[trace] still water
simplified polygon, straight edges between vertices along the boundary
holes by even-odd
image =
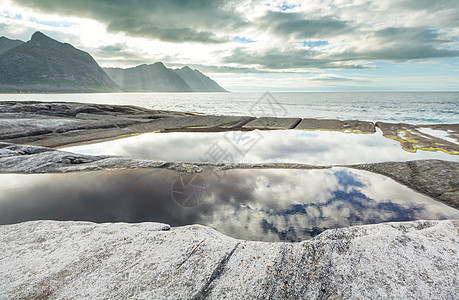
[[[373,173],[345,168],[334,168],[318,170],[233,170],[216,172],[209,170],[201,174],[186,174],[164,169],[123,170],[54,174],[17,175],[13,174],[0,175],[0,224],[8,224],[32,220],[80,220],[98,222],[141,222],[150,221],[167,223],[173,226],[200,224],[212,227],[224,234],[241,239],[267,241],[298,241],[310,238],[327,229],[362,224],[423,219],[459,218],[459,211],[444,205],[395,182],[389,178]]]
[[[288,130],[211,132],[186,132],[150,133],[99,143],[63,148],[61,150],[82,154],[95,155],[113,155],[155,160],[193,162],[216,162],[279,163],[299,163],[321,165],[372,163],[390,161],[405,161],[421,159],[438,159],[454,161],[459,161],[459,155],[451,155],[441,151],[425,151],[419,150],[415,153],[404,151],[399,142],[383,137],[379,129],[375,134],[361,134],[325,131]]]

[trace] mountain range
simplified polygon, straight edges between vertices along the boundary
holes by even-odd
[[[106,68],[104,69],[111,78],[121,87],[126,91],[153,92],[224,92],[226,91],[214,81],[197,70],[193,70],[187,66],[177,69],[166,68],[162,62],[158,62],[148,65],[144,64],[133,68],[124,69],[118,68]]]
[[[166,68],[161,62],[124,69],[118,68],[110,68],[102,69],[89,53],[80,50],[67,43],[61,43],[37,31],[28,42],[0,37],[0,92],[22,93],[41,92],[117,92],[121,91],[134,92],[226,92],[217,83],[197,70],[193,70],[188,67],[177,69]]]

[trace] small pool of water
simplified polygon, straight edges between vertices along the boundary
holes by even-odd
[[[141,222],[150,221],[167,223],[173,226],[200,224],[210,226],[226,235],[241,239],[267,241],[298,241],[310,238],[329,228],[394,221],[405,221],[421,219],[432,219],[459,218],[459,211],[442,204],[397,183],[389,178],[373,173],[345,168],[314,170],[263,170],[259,169],[222,171],[216,172],[209,170],[200,174],[186,174],[164,169],[120,170],[58,174],[19,175],[15,174],[0,175],[0,224],[9,224],[32,220],[80,220],[98,222]]]
[[[166,161],[200,162],[204,161],[215,163],[220,162],[277,163],[300,163],[318,165],[349,164],[370,163],[390,161],[405,161],[423,159],[438,159],[454,161],[459,161],[459,155],[452,155],[439,151],[432,152],[419,150],[413,153],[403,150],[399,142],[383,137],[380,131],[373,134],[360,134],[326,131],[280,130],[255,131],[203,132],[188,132],[148,133],[106,142],[63,148],[61,150],[82,154],[97,155],[113,155]]]

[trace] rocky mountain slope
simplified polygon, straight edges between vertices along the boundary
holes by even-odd
[[[89,54],[75,48],[71,45],[66,43],[62,43],[52,39],[40,32],[35,32],[29,41],[0,54],[0,92],[105,92],[120,91],[119,86],[111,80],[105,72]]]
[[[0,54],[1,54],[24,43],[23,41],[19,40],[13,40],[3,36],[1,36],[0,39]]]
[[[181,77],[190,87],[193,91],[202,92],[225,92],[227,91],[217,84],[217,83],[207,76],[206,76],[199,71],[195,69],[194,70],[187,66],[178,69],[174,69],[173,72]]]
[[[162,62],[158,62],[148,65],[144,64],[131,68],[124,69],[120,68],[108,68],[104,69],[115,82],[126,91],[137,92],[225,92],[225,90],[214,81],[197,70],[193,70],[188,67],[184,67],[180,69],[172,69],[165,67]]]

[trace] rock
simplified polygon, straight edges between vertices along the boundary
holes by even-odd
[[[457,296],[458,253],[459,249],[458,224],[452,221],[423,221],[370,225],[328,230],[311,240],[298,243],[270,243],[236,240],[225,236],[208,227],[197,225],[173,228],[156,223],[126,224],[122,223],[102,224],[78,222],[35,221],[11,225],[0,226],[0,298],[46,298],[59,299],[82,298],[189,299],[239,299],[243,294],[245,299],[366,299],[370,298],[399,299],[453,299]]]
[[[308,118],[302,120],[294,129],[311,130],[327,130],[348,132],[357,133],[372,133],[376,132],[375,128],[373,123],[369,122],[354,120],[345,120],[347,121],[324,119],[314,119]]]
[[[167,111],[150,110],[131,106],[102,105],[94,104],[66,103],[16,102],[1,102],[0,107],[0,141],[54,147],[97,140],[104,140],[126,135],[158,131],[201,131],[234,130],[240,129],[255,118],[251,117],[200,115],[196,114]]]
[[[418,150],[435,151],[440,150],[450,154],[459,155],[459,124],[447,124],[425,125],[415,125],[400,123],[391,123],[377,122],[375,125],[381,129],[385,137],[398,141],[404,150],[412,152],[416,152]],[[448,134],[451,139],[457,140],[454,142],[428,134],[422,131],[423,128],[427,128],[435,130],[441,130]]]
[[[242,128],[246,124],[256,118],[251,117],[243,116],[222,116],[205,115],[201,116],[187,116],[179,118],[166,118],[153,120],[151,123],[155,125],[159,129],[164,130],[168,130],[173,131],[182,129],[188,131],[204,131],[227,130],[237,130]]]
[[[249,122],[242,127],[245,129],[292,129],[296,127],[301,121],[301,119],[299,118],[285,118],[265,117],[261,117],[256,119]]]
[[[459,210],[459,163],[439,160],[417,160],[406,162],[389,162],[357,165],[352,167],[378,173],[389,177],[409,187]]]

